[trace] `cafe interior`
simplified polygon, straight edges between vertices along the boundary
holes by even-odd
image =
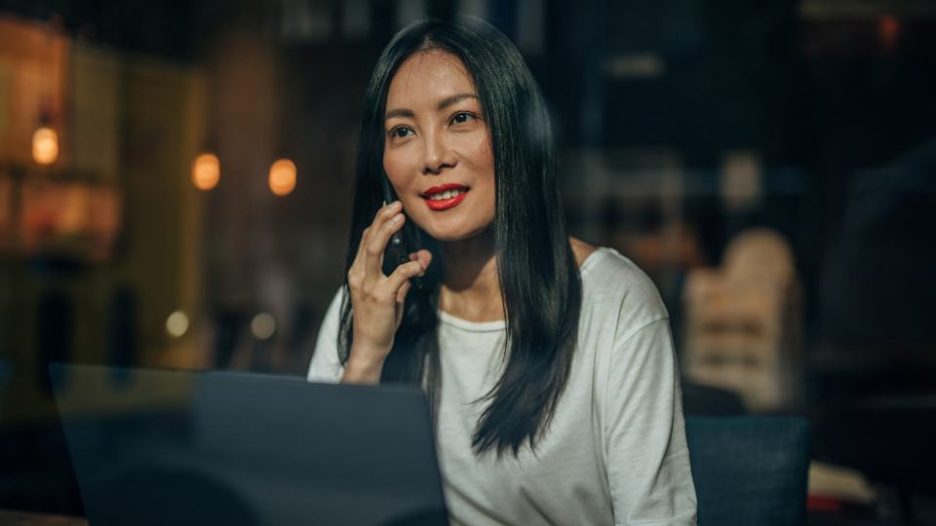
[[[670,314],[686,418],[729,422],[717,441],[738,464],[737,480],[694,471],[701,524],[728,524],[738,502],[786,509],[779,523],[830,526],[936,524],[936,334],[928,332],[936,307],[936,3],[925,0],[582,0],[7,0],[0,3],[0,520],[83,520],[87,516],[53,392],[64,379],[48,375],[53,363],[306,377],[323,314],[344,279],[362,96],[378,55],[396,31],[419,19],[481,18],[498,28],[520,49],[548,104],[559,160],[559,185],[569,232],[591,244],[616,248],[651,276]],[[745,476],[760,469],[779,487],[734,496]],[[743,422],[780,422],[744,436]],[[135,389],[119,379],[101,389]]]

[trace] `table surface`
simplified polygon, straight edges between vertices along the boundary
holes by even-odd
[[[0,509],[0,524],[7,526],[88,526],[87,521],[82,518],[34,513]]]

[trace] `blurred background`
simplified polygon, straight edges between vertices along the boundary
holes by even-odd
[[[322,315],[341,282],[349,224],[356,134],[364,87],[379,53],[396,29],[423,17],[484,17],[520,47],[550,106],[561,157],[561,184],[571,232],[589,242],[616,248],[652,275],[671,313],[690,414],[789,413],[808,416],[813,427],[809,514],[811,524],[936,523],[936,341],[931,330],[936,281],[936,2],[922,0],[664,0],[657,1],[441,0],[21,0],[0,2],[0,508],[75,515],[83,513],[54,409],[46,367],[52,361],[169,368],[239,370],[304,376]]]

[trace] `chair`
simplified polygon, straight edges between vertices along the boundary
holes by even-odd
[[[802,345],[801,330],[802,309],[799,298],[799,286],[792,249],[784,238],[772,230],[757,228],[744,231],[734,238],[726,250],[723,263],[719,268],[695,268],[687,276],[684,292],[685,320],[682,365],[686,377],[699,384],[735,391],[740,395],[747,409],[751,411],[775,411],[793,406],[798,396]]]
[[[681,381],[683,408],[685,416],[716,416],[720,417],[733,416],[740,416],[747,413],[739,395],[735,392],[710,386],[697,384],[683,377]]]
[[[686,430],[692,470],[698,499],[698,525],[703,526],[725,526],[742,525],[783,526],[804,524],[805,520],[809,450],[808,424],[803,418],[762,416],[720,417],[688,416],[686,420]]]

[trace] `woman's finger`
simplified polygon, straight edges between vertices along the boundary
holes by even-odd
[[[361,236],[357,249],[355,260],[356,261],[361,258],[361,255],[363,251],[363,247],[366,246],[367,242],[370,233],[371,227],[369,227],[364,229]]]
[[[432,254],[429,250],[425,249],[421,249],[416,252],[410,254],[410,259],[414,261],[418,261],[424,269],[427,269],[432,260]]]
[[[356,268],[363,274],[368,274],[369,268],[367,261],[367,251],[373,239],[375,234],[385,222],[391,218],[402,209],[401,203],[397,201],[380,208],[375,214],[373,222],[363,231],[352,267]],[[380,276],[380,274],[374,274],[375,278]]]
[[[397,303],[401,306],[404,304],[406,296],[412,286],[410,281],[405,281],[402,286],[398,289],[396,299]]]
[[[411,278],[424,275],[425,269],[419,261],[411,261],[400,265],[388,276],[386,285],[392,289],[397,291],[403,287]]]
[[[381,224],[373,232],[368,242],[368,245],[365,250],[365,268],[367,273],[374,276],[382,276],[382,268],[383,260],[386,249],[391,237],[400,230],[405,222],[405,216],[399,211],[392,214],[387,218],[382,218]]]

